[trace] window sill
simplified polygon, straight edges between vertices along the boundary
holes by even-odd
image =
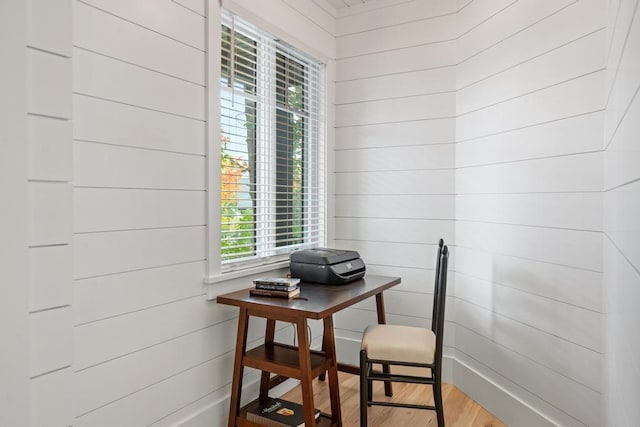
[[[208,285],[207,296],[207,300],[213,300],[219,295],[247,288],[251,286],[251,281],[247,281],[246,277],[255,275],[269,271],[284,269],[289,267],[289,259],[273,263],[225,273],[210,276],[204,279],[204,284]]]

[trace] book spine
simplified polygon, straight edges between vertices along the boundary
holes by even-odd
[[[261,296],[278,297],[285,298],[289,298],[290,294],[289,292],[283,291],[278,291],[262,289],[251,289],[250,291],[250,295]]]
[[[255,286],[256,289],[283,291],[288,292],[294,290],[298,286],[280,285],[276,284],[256,283]]]

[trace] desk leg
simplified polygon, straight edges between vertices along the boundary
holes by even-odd
[[[380,324],[385,324],[386,322],[384,305],[383,294],[379,292],[376,296],[376,303],[378,322]],[[392,396],[393,394],[392,387],[392,383],[388,381],[384,383],[385,391],[385,396]],[[390,369],[389,365],[383,364],[383,373],[390,373]]]
[[[335,344],[335,339],[332,315],[323,319],[324,332],[323,337],[323,347],[326,354],[333,362],[328,371],[329,386],[330,394],[331,410],[333,425],[340,427],[342,426],[341,408],[339,388],[338,368]]]
[[[229,412],[228,427],[234,427],[236,424],[236,419],[239,414],[241,397],[243,369],[243,365],[242,361],[246,347],[247,340],[248,322],[249,315],[247,309],[240,308],[235,354],[234,363],[234,368],[232,380],[232,386],[230,400],[230,407]]]
[[[269,388],[269,382],[271,373],[267,371],[262,371],[259,396],[261,400],[268,397]],[[274,341],[275,329],[275,325],[276,321],[272,319],[267,319],[266,321],[265,344],[272,344]]]
[[[299,362],[301,371],[301,385],[305,422],[305,426],[312,427],[316,427],[315,416],[315,409],[312,385],[311,359],[309,341],[309,337],[307,329],[307,319],[303,317],[296,322],[297,329]]]

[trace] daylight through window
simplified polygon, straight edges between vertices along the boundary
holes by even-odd
[[[221,149],[220,156],[221,178],[221,258],[224,271],[277,261],[294,249],[322,245],[324,236],[324,66],[313,59],[227,12],[222,14],[221,82]]]

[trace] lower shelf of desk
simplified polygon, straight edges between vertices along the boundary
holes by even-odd
[[[270,343],[261,345],[246,352],[242,360],[243,365],[249,367],[296,379],[302,379],[302,373],[300,368],[299,353],[297,347],[279,343]],[[327,371],[335,362],[323,352],[311,350],[310,353],[312,379]]]
[[[261,427],[262,425],[246,419],[246,414],[248,409],[258,404],[258,399],[257,399],[247,405],[240,410],[240,416],[236,418],[236,426],[241,427]],[[331,427],[337,425],[337,423],[332,422],[331,416],[327,414],[321,413],[319,417],[316,420],[316,427]]]

